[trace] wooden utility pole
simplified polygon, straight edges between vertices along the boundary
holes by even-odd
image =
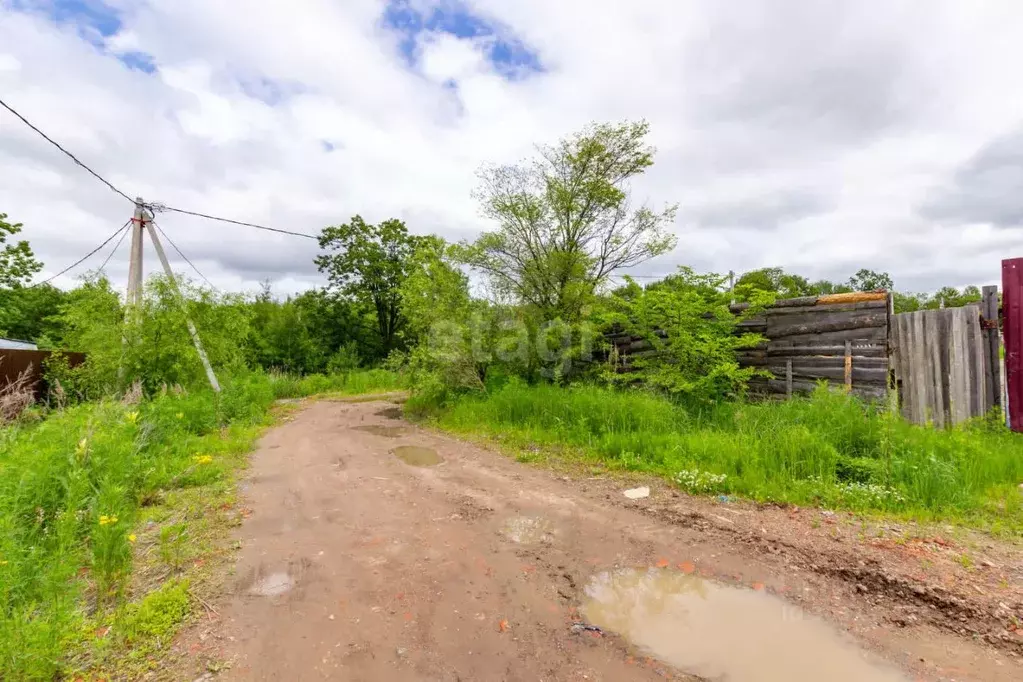
[[[129,266],[129,277],[126,301],[130,315],[142,300],[143,286],[143,228],[148,232],[171,287],[173,293],[177,298],[183,310],[187,327],[210,384],[214,391],[220,392],[220,386],[194,324],[188,315],[186,302],[180,290],[161,243],[153,226],[154,215],[145,207],[142,197],[137,197],[135,210],[132,222],[131,260]]]

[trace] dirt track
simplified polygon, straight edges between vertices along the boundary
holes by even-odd
[[[1023,680],[1023,669],[1012,635],[980,636],[986,622],[983,609],[939,588],[903,585],[899,573],[874,570],[870,551],[851,549],[835,531],[821,548],[811,533],[794,533],[793,510],[758,511],[694,500],[657,486],[649,499],[630,501],[621,496],[622,483],[604,479],[571,478],[516,463],[502,455],[403,423],[391,403],[312,403],[261,440],[242,492],[250,513],[236,534],[242,545],[228,593],[215,604],[219,618],[199,624],[184,635],[178,649],[191,653],[183,679],[195,679],[209,667],[223,668],[218,678],[237,680],[583,680],[726,679],[735,681],[899,680]],[[399,446],[430,447],[442,461],[415,467],[391,453]]]

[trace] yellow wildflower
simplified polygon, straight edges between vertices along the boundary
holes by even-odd
[[[137,422],[139,414],[137,411],[134,411],[126,413],[125,418],[129,423],[134,424]]]
[[[132,543],[136,542],[137,538],[138,537],[134,534],[129,534],[127,538],[130,543]]]
[[[194,455],[193,460],[198,464],[207,464],[212,462],[213,458],[209,455]]]
[[[0,560],[0,566],[6,565],[9,563],[8,560]]]
[[[117,515],[111,515],[109,516],[105,515],[101,515],[99,519],[99,525],[103,526],[117,523],[118,519]]]

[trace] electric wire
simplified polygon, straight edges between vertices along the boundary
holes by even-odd
[[[278,233],[318,240],[320,238],[311,234],[287,230],[241,221],[201,213],[158,204],[152,204],[147,206],[156,212],[168,211],[207,219],[232,224]]]
[[[87,165],[81,161],[73,154],[66,149],[29,121],[21,114],[1,99],[0,104],[40,136],[67,156],[76,164],[82,168],[104,184],[110,189],[130,202],[134,204],[135,200],[130,197]]]

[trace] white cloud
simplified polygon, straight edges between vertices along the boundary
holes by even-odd
[[[106,0],[120,12],[121,30],[98,49],[96,34],[0,0],[0,93],[8,101],[129,194],[219,215],[310,233],[359,213],[371,221],[401,216],[413,230],[463,239],[484,228],[470,194],[480,163],[514,161],[529,154],[534,143],[555,141],[592,120],[647,117],[659,152],[655,166],[635,187],[637,198],[657,204],[679,202],[680,249],[639,271],[663,273],[679,263],[725,271],[780,264],[816,277],[843,278],[861,266],[889,270],[904,289],[997,280],[1000,260],[1023,252],[1023,226],[975,222],[985,211],[942,217],[920,210],[966,169],[979,151],[1010,135],[1023,122],[1023,91],[1016,86],[1023,50],[1023,8],[1013,1],[856,3],[777,0],[660,2],[467,0],[474,14],[495,25],[497,37],[460,38],[435,29],[419,33],[414,67],[400,51],[403,35],[384,26],[384,0],[296,0],[288,4],[266,0]],[[8,115],[0,111],[0,209],[19,222],[51,274],[86,252],[127,219],[132,208]],[[305,288],[321,281],[312,263],[316,243],[167,213],[162,226],[208,277],[223,288],[253,288],[264,276],[278,278],[280,290]],[[496,40],[515,40],[536,53],[543,71],[511,78],[487,60]],[[156,72],[131,69],[116,57],[136,51],[151,55]],[[450,0],[415,0],[414,9],[452,8]],[[116,280],[126,277],[123,251],[109,269]]]

